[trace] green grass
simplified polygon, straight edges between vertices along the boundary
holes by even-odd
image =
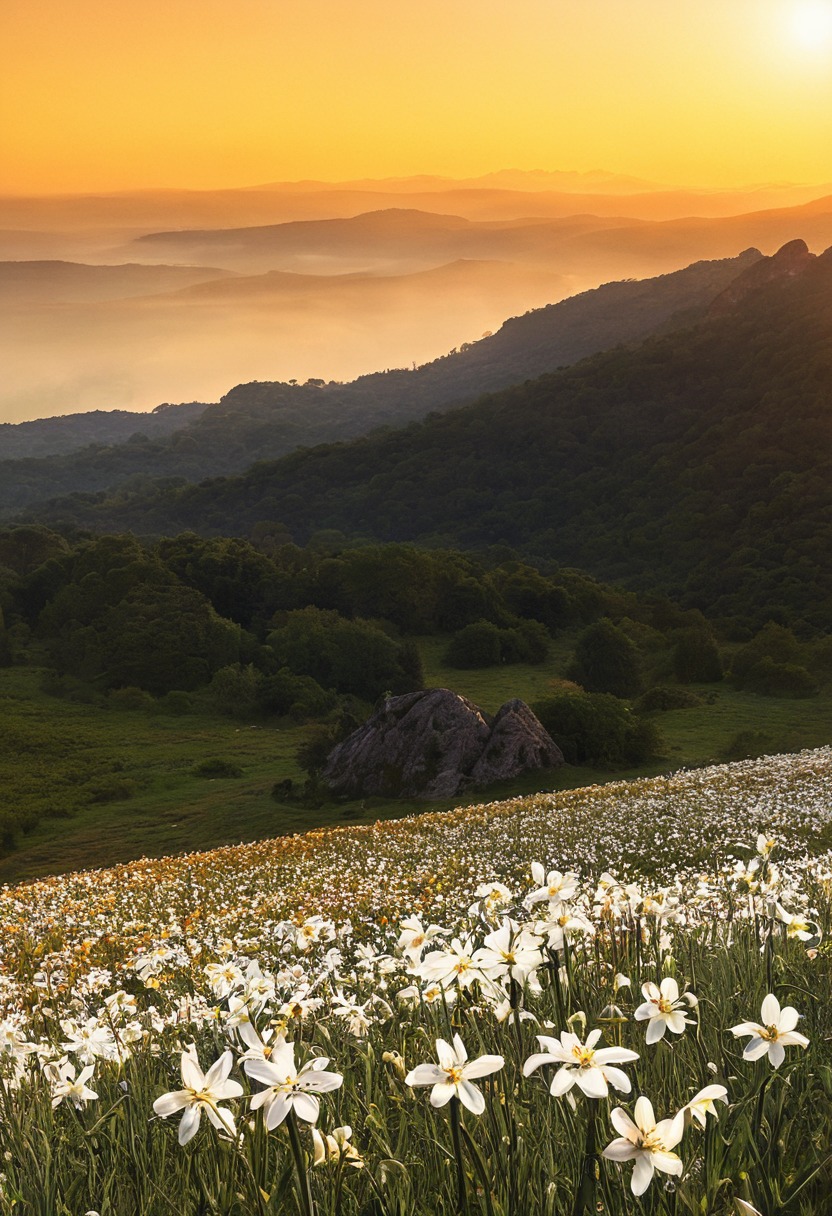
[[[832,692],[806,700],[768,698],[736,691],[726,684],[695,689],[713,699],[713,704],[656,715],[666,744],[659,762],[622,772],[567,767],[556,772],[532,773],[466,797],[435,803],[374,798],[311,808],[296,802],[276,802],[271,796],[272,785],[288,777],[297,783],[305,779],[293,756],[309,728],[275,721],[250,725],[202,712],[173,716],[83,704],[49,696],[39,689],[43,672],[33,666],[0,670],[0,715],[5,727],[0,743],[0,808],[46,814],[0,861],[0,881],[10,882],[25,878],[253,840],[326,825],[387,819],[486,799],[496,800],[546,789],[567,789],[627,777],[646,776],[721,759],[729,742],[740,732],[762,732],[765,752],[791,751],[832,741]],[[556,641],[550,661],[540,666],[518,664],[471,671],[446,668],[442,662],[447,638],[419,638],[427,686],[449,686],[491,713],[513,696],[532,702],[552,691],[552,681],[561,678],[574,640],[566,635]],[[244,772],[240,779],[206,779],[193,775],[197,764],[216,757],[238,764]],[[126,782],[132,796],[111,801],[90,801],[102,788]]]

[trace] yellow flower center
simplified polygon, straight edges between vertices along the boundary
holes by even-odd
[[[777,1040],[779,1036],[779,1028],[774,1024],[761,1028],[760,1037],[765,1040],[773,1042]]]
[[[461,1066],[452,1066],[446,1070],[448,1076],[448,1080],[451,1084],[458,1085],[461,1081],[463,1079]]]
[[[673,1011],[673,1004],[666,997],[660,997],[656,1003],[658,1011],[664,1015]]]
[[[593,1067],[593,1062],[594,1052],[590,1049],[584,1046],[575,1046],[572,1053],[580,1068],[584,1068]]]

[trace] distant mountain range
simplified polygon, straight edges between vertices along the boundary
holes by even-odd
[[[39,513],[38,518],[106,531],[248,533],[256,522],[279,521],[301,542],[316,531],[336,529],[351,537],[476,547],[506,544],[548,561],[577,565],[604,577],[662,589],[744,628],[778,617],[826,630],[832,617],[832,251],[814,258],[802,242],[793,242],[771,260],[752,256],[697,322],[630,347],[614,350],[399,430],[293,453],[279,461],[260,463],[243,475],[177,487],[153,486],[134,494],[76,496]]]
[[[415,370],[396,370],[364,376],[348,384],[251,383],[234,388],[216,405],[169,406],[147,415],[118,412],[50,419],[0,428],[0,510],[7,513],[58,494],[116,488],[137,477],[182,477],[192,480],[241,471],[256,460],[276,457],[303,446],[358,436],[376,427],[396,425],[546,372],[622,343],[631,343],[663,327],[684,325],[699,314],[745,270],[763,257],[754,249],[734,259],[698,263],[678,272],[643,281],[613,283],[506,321],[496,333]],[[461,277],[450,267],[417,276],[427,294],[459,292],[464,281],[481,297],[493,282],[494,293],[505,289],[505,267],[490,280],[490,263],[463,264]],[[219,293],[258,290],[303,292],[307,277],[276,274],[194,286],[181,293],[194,300]],[[347,276],[338,282],[341,308],[349,291],[361,291],[364,304],[375,290],[379,315],[391,307],[395,281],[388,277],[369,280]]]

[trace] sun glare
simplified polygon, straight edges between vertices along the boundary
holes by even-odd
[[[826,49],[832,45],[832,0],[803,0],[794,6],[791,21],[792,31],[797,42],[805,49],[817,51]]]

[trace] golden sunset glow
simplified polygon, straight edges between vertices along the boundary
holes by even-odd
[[[331,180],[418,173],[470,176],[505,167],[615,171],[667,183],[722,185],[777,180],[812,182],[832,180],[832,6],[825,0],[704,0],[688,5],[660,0],[438,0],[352,0],[146,0],[140,5],[121,0],[3,0],[0,29],[5,52],[0,94],[3,123],[0,192],[40,193],[170,186],[206,188],[308,178]]]

